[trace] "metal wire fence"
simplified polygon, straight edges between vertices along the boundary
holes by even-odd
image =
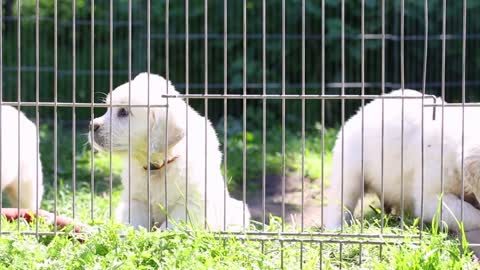
[[[459,1],[448,7],[446,1],[331,1],[207,1],[199,2],[187,1],[74,1],[66,2],[0,1],[3,11],[0,44],[0,94],[2,103],[26,112],[39,128],[35,138],[41,142],[36,150],[42,157],[46,202],[34,209],[49,207],[56,219],[59,213],[75,218],[113,218],[121,189],[126,190],[128,223],[137,214],[134,190],[133,169],[125,169],[123,176],[114,167],[135,167],[132,117],[128,118],[128,147],[122,150],[128,158],[124,164],[112,157],[115,146],[104,147],[108,158],[96,156],[94,148],[84,147],[85,140],[95,141],[95,131],[86,138],[85,133],[96,128],[92,121],[106,111],[111,143],[116,113],[122,109],[146,108],[146,122],[150,123],[153,111],[165,111],[164,127],[177,120],[175,114],[186,115],[186,127],[190,127],[188,109],[180,114],[172,104],[181,99],[202,113],[206,121],[200,130],[186,130],[186,163],[190,162],[188,151],[197,151],[187,141],[198,136],[204,139],[203,171],[184,172],[185,180],[192,174],[198,174],[205,188],[201,202],[206,204],[210,197],[222,196],[207,192],[210,174],[207,169],[210,156],[207,150],[210,143],[207,120],[211,120],[218,132],[224,162],[218,169],[225,177],[222,199],[226,205],[228,191],[242,202],[243,222],[240,232],[226,230],[226,206],[222,207],[224,233],[260,241],[275,239],[282,242],[318,243],[320,252],[324,243],[337,243],[340,262],[344,245],[360,245],[359,262],[362,262],[361,246],[400,242],[407,236],[420,241],[423,233],[423,193],[420,231],[409,232],[403,227],[410,222],[403,199],[406,174],[404,170],[404,124],[402,120],[401,157],[401,187],[398,232],[384,231],[385,223],[384,167],[382,158],[382,187],[378,216],[366,217],[365,203],[364,124],[372,120],[362,116],[361,198],[358,217],[360,229],[351,231],[342,224],[340,234],[321,230],[326,217],[321,206],[326,199],[325,191],[330,184],[331,150],[335,136],[328,137],[328,127],[343,126],[351,114],[371,100],[402,100],[402,118],[407,100],[435,101],[435,96],[461,104],[432,103],[417,112],[423,135],[425,114],[440,123],[443,143],[446,107],[460,106],[464,112],[479,95],[476,58],[480,26],[471,15],[479,8],[475,1]],[[145,180],[148,220],[154,217],[152,197],[162,190],[164,201],[157,201],[169,212],[168,192],[173,192],[167,179],[160,185],[152,184],[153,179],[161,176],[150,165],[153,159],[168,165],[172,160],[168,151],[158,152],[151,148],[152,136],[159,135],[147,128],[145,146],[147,167]],[[145,85],[148,98],[141,104],[131,98],[139,86],[132,86],[134,77],[143,71],[160,74],[171,82],[180,93],[171,92],[173,87],[166,83],[165,104],[151,103],[151,76]],[[281,232],[270,232],[261,224],[259,228],[247,227],[245,213],[250,205],[251,218],[260,224],[272,222],[269,214],[281,216]],[[115,105],[111,95],[102,103],[102,96],[128,80],[128,101]],[[22,131],[18,113],[17,182],[20,187],[22,169]],[[421,96],[384,96],[392,89],[414,88],[421,92]],[[366,230],[364,222],[379,219],[378,231]],[[18,187],[14,206],[21,207],[22,190]],[[170,129],[164,128],[164,149],[168,149]],[[184,187],[185,207],[189,205],[187,182]],[[308,151],[316,150],[318,159],[311,161]],[[44,234],[37,222],[36,230],[23,233]],[[464,141],[462,137],[461,169],[464,163]],[[7,135],[2,132],[2,145],[9,144]],[[310,137],[315,137],[315,146],[308,150]],[[460,190],[465,190],[464,176],[461,172]],[[465,195],[462,191],[461,196],[462,221]],[[233,166],[239,171],[230,183]],[[298,145],[289,145],[290,138],[297,138]],[[260,169],[255,176],[249,172],[255,166]],[[442,193],[445,174],[442,166],[441,179]],[[2,159],[8,159],[10,154],[1,150]],[[37,174],[37,195],[42,193]],[[163,180],[172,177],[163,169]],[[445,162],[442,142],[441,165]],[[317,174],[307,172],[312,167],[317,169]],[[422,149],[422,170],[426,158]],[[278,170],[269,171],[275,161]],[[239,151],[232,153],[230,147],[238,147]],[[300,158],[292,159],[292,153],[297,153]],[[203,208],[206,223],[207,206]],[[462,116],[462,136],[465,129]],[[338,138],[345,137],[343,129]],[[341,202],[345,200],[342,187]]]

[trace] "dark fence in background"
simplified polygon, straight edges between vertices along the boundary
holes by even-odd
[[[94,2],[94,21],[92,25],[91,1],[76,0],[74,23],[72,1],[58,1],[58,30],[54,31],[55,14],[53,0],[44,0],[40,3],[39,22],[39,93],[41,101],[53,101],[55,97],[54,76],[54,54],[58,55],[57,101],[99,102],[109,88],[110,65],[109,58],[110,49],[109,32],[113,27],[113,55],[112,78],[114,87],[128,80],[129,24],[131,29],[132,76],[147,69],[147,61],[150,60],[151,71],[165,76],[168,64],[169,77],[180,92],[184,93],[187,85],[190,93],[205,93],[205,73],[208,69],[208,93],[224,93],[224,68],[228,75],[227,85],[228,93],[243,93],[243,72],[246,72],[248,94],[258,94],[263,92],[262,75],[266,72],[266,91],[270,94],[282,93],[282,50],[285,49],[285,89],[288,94],[301,94],[302,54],[302,35],[301,4],[300,0],[286,0],[285,33],[285,48],[282,48],[282,1],[274,0],[266,2],[266,17],[262,18],[262,1],[247,1],[246,66],[243,65],[243,1],[208,1],[208,27],[206,36],[204,25],[204,1],[188,1],[188,40],[186,34],[186,1],[169,1],[168,17],[164,1],[151,1],[151,58],[147,60],[147,1],[133,1],[130,25],[127,0],[113,0],[113,25],[110,25],[110,1],[98,0]],[[17,101],[19,87],[22,101],[35,101],[36,47],[35,22],[35,0],[21,1],[19,15],[17,1],[4,0],[2,22],[2,87],[4,100]],[[325,36],[322,36],[322,1],[307,1],[306,7],[305,64],[306,94],[321,94],[323,68],[327,94],[339,94],[341,90],[341,1],[325,0]],[[406,87],[420,90],[422,85],[424,53],[424,2],[415,0],[405,0],[404,43],[405,66],[404,75]],[[446,11],[445,88],[447,101],[460,101],[462,76],[462,1],[450,2]],[[365,76],[366,94],[380,94],[382,82],[382,0],[365,0]],[[345,93],[359,94],[361,83],[361,1],[345,1]],[[385,90],[400,88],[401,1],[385,1]],[[466,52],[466,85],[467,101],[476,101],[480,96],[480,52],[478,48],[480,36],[480,21],[476,16],[480,11],[480,1],[468,1]],[[442,0],[430,0],[429,5],[429,25],[427,79],[427,93],[440,94],[442,77]],[[338,125],[340,117],[340,100],[328,100],[326,104],[326,119],[329,126]],[[286,106],[287,124],[297,126],[300,114],[301,100],[289,100]],[[307,125],[320,121],[321,101],[309,99],[306,103]],[[267,100],[269,122],[281,122],[281,100]],[[209,102],[208,115],[215,122],[223,116],[223,99]],[[229,115],[241,118],[243,109],[241,100],[228,100]],[[266,24],[266,71],[262,66],[262,24]],[[248,100],[247,110],[254,112],[261,109],[261,100]],[[227,47],[224,46],[224,6],[227,2]],[[76,118],[89,120],[91,111],[79,109]],[[71,108],[58,111],[60,119],[71,119]],[[353,113],[360,102],[348,100],[347,114]],[[44,108],[41,112],[44,119],[52,118],[53,108]],[[191,100],[194,106],[203,113],[203,101]],[[166,27],[167,17],[169,60],[166,64]],[[321,51],[323,39],[325,43],[325,66],[322,67]],[[208,44],[207,65],[204,54],[205,36]],[[58,38],[58,50],[54,50],[55,34]],[[227,53],[227,66],[224,65],[224,49]],[[190,48],[186,59],[186,42]],[[187,64],[189,77],[186,84]],[[73,66],[75,48],[75,72]],[[21,88],[17,83],[20,75]]]

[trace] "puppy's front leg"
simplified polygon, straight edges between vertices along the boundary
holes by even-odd
[[[126,200],[122,200],[117,208],[116,213],[116,217],[117,221],[126,224],[130,224],[136,229],[142,227],[148,229],[150,224],[150,220],[148,218],[148,206],[145,202],[133,199],[131,201],[129,205],[128,199]],[[130,208],[130,217],[129,214],[129,206]]]
[[[184,205],[178,205],[173,208],[168,215],[167,220],[161,224],[159,228],[162,230],[174,228],[178,222],[185,221],[186,216],[186,209]]]

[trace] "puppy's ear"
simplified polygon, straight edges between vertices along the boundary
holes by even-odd
[[[153,151],[161,153],[168,149],[173,147],[185,137],[184,127],[181,126],[182,121],[179,121],[178,117],[169,112],[168,122],[165,117],[162,117],[158,114],[165,113],[158,110],[152,110],[151,114],[150,121],[152,148]],[[167,137],[165,141],[165,136]]]
[[[171,129],[169,128],[167,136],[168,136],[167,141],[168,148],[172,148],[174,146],[181,140],[185,137],[185,133],[183,129],[176,125],[174,125]]]

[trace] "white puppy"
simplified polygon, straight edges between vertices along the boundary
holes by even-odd
[[[174,226],[172,221],[185,221],[214,230],[236,227],[248,226],[250,215],[247,205],[230,197],[225,189],[225,182],[220,170],[222,157],[217,136],[210,122],[200,115],[179,98],[168,98],[168,108],[155,106],[167,104],[167,98],[161,96],[167,94],[179,94],[170,82],[157,75],[142,73],[135,77],[130,86],[130,102],[134,105],[145,105],[141,107],[129,107],[129,83],[124,83],[107,96],[106,102],[123,106],[108,109],[104,115],[93,120],[91,127],[94,133],[94,147],[108,151],[111,147],[114,153],[121,155],[124,162],[123,182],[124,188],[122,199],[116,213],[118,221],[148,228],[153,224],[162,228]],[[148,176],[147,167],[151,167],[150,192],[150,203],[147,190]],[[148,164],[148,131],[150,131],[150,164]],[[150,90],[150,115],[146,106],[148,102],[148,86]],[[165,151],[168,159],[165,165]],[[129,142],[131,157],[129,162]],[[149,218],[149,202],[151,213]]]
[[[436,119],[433,120],[433,107],[424,107],[423,188],[423,214],[425,221],[430,221],[437,212],[439,200],[442,193],[441,183],[443,166],[443,221],[452,229],[458,231],[457,219],[461,219],[461,206],[463,202],[464,224],[466,231],[480,229],[480,211],[467,201],[480,201],[480,127],[478,123],[480,116],[480,107],[465,107],[464,128],[464,162],[462,171],[462,107],[445,107],[443,123],[444,136],[442,153],[442,117],[441,108],[436,108]],[[398,99],[384,99],[384,112],[383,145],[382,144],[382,100],[378,99],[364,106],[364,131],[363,164],[366,188],[381,196],[382,176],[383,181],[385,204],[399,208],[401,204],[402,152],[401,144],[402,132],[402,101]],[[340,130],[333,152],[333,169],[324,224],[327,229],[340,228],[343,218],[348,222],[361,195],[362,185],[362,115],[361,110],[346,122],[343,128],[343,142]],[[403,184],[404,205],[406,210],[411,210],[416,217],[420,217],[422,213],[422,108],[421,93],[411,90],[404,90],[404,95],[417,98],[404,98],[403,151]],[[386,96],[401,96],[403,91],[397,90]],[[425,97],[425,105],[434,103],[432,98]],[[345,212],[341,208],[342,179],[343,181],[343,204]],[[466,194],[466,202],[461,200],[461,194]],[[465,189],[461,184],[463,170]],[[383,149],[383,174],[382,171],[382,145]],[[437,98],[436,103],[441,104],[442,100]],[[443,155],[443,165],[441,160]]]
[[[43,181],[42,166],[39,153],[37,153],[38,146],[37,133],[37,128],[23,113],[12,107],[8,106],[1,106],[1,161],[1,190],[6,192],[13,207],[27,208],[33,210],[40,206],[43,193]],[[20,190],[20,199],[18,196]]]

